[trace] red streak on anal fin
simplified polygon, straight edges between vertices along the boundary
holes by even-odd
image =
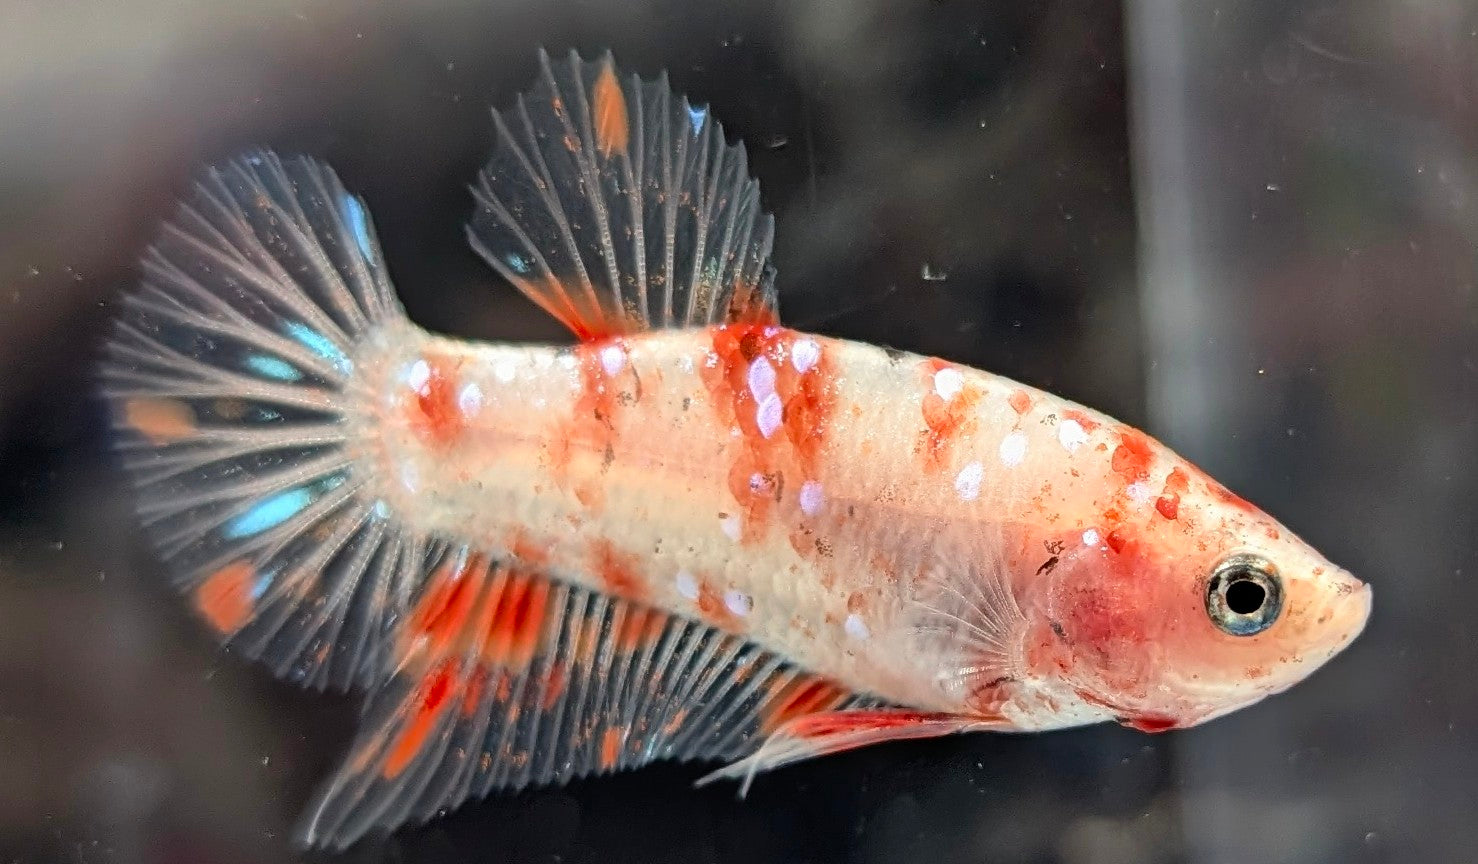
[[[412,698],[409,708],[414,712],[408,724],[403,728],[388,752],[382,770],[382,775],[389,780],[398,776],[417,756],[449,701],[456,665],[455,661],[449,659],[441,662],[425,677]]]
[[[253,610],[251,590],[255,570],[248,561],[238,561],[227,565],[209,576],[195,591],[195,605],[199,612],[216,631],[223,634],[232,634],[237,632],[250,620]]]
[[[518,573],[508,580],[505,589],[495,599],[496,604],[483,657],[486,662],[520,671],[528,667],[540,644],[541,638],[546,628],[549,586],[547,581]]]
[[[824,679],[808,677],[788,681],[771,699],[761,720],[761,732],[767,735],[803,716],[829,710],[841,702],[844,697],[842,690]]]

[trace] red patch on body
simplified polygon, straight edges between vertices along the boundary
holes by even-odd
[[[426,364],[427,372],[425,379],[412,386],[408,418],[411,427],[422,440],[437,446],[446,446],[455,441],[464,431],[466,423],[458,402],[458,365],[455,360],[437,355],[425,355],[420,362]]]
[[[728,474],[730,491],[741,508],[743,542],[752,542],[762,537],[772,507],[786,489],[797,489],[807,480],[817,479],[820,460],[836,400],[836,379],[823,340],[778,327],[751,322],[710,328],[712,349],[700,372],[718,416],[739,430],[741,442]]]
[[[1120,433],[1120,443],[1113,452],[1111,463],[1112,470],[1131,482],[1139,481],[1148,477],[1152,454],[1152,448],[1148,438],[1136,430],[1125,428]]]
[[[1179,721],[1174,718],[1162,715],[1147,714],[1120,718],[1119,722],[1123,725],[1146,733],[1155,734],[1162,733],[1177,728]]]
[[[719,629],[732,632],[742,630],[741,622],[728,608],[722,596],[705,580],[700,584],[697,605],[700,616],[709,624]]]
[[[936,391],[935,375],[942,370],[956,367],[933,357],[921,364],[926,389],[921,405],[922,416],[926,427],[921,436],[920,447],[924,455],[925,472],[938,472],[946,463],[952,443],[972,426],[976,413],[975,408],[981,397],[981,393],[966,383],[947,400]]]
[[[251,618],[254,604],[251,595],[252,581],[256,572],[248,561],[238,561],[227,565],[209,576],[195,590],[194,597],[196,609],[216,631],[223,634],[231,634],[240,630]]]
[[[601,539],[592,544],[592,558],[594,571],[608,593],[628,599],[640,599],[645,596],[645,580],[640,576],[641,569],[637,556],[617,550],[609,540]]]
[[[436,665],[422,681],[412,699],[410,707],[413,713],[409,723],[405,725],[392,745],[382,768],[384,778],[392,779],[400,774],[416,757],[446,706],[451,692],[456,663],[449,659]]]
[[[1065,419],[1072,420],[1077,423],[1084,431],[1090,433],[1101,425],[1086,412],[1078,409],[1069,408],[1061,411],[1061,416]]]
[[[1178,467],[1173,469],[1167,477],[1161,494],[1158,498],[1155,505],[1158,512],[1165,518],[1171,520],[1177,519],[1181,494],[1187,490],[1188,480],[1187,474]]]
[[[1032,403],[1031,397],[1025,390],[1017,389],[1012,392],[1008,398],[1008,403],[1018,415],[1024,415],[1030,410]]]
[[[1105,541],[1109,548],[1116,553],[1122,554],[1130,542],[1129,534],[1124,527],[1118,527],[1109,532],[1105,539]]]

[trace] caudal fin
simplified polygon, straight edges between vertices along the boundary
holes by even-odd
[[[367,685],[382,675],[387,629],[405,608],[412,580],[425,563],[424,544],[394,529],[384,508],[366,494],[367,471],[353,411],[369,397],[356,363],[363,340],[403,321],[364,203],[346,191],[330,169],[313,160],[255,152],[207,171],[143,259],[144,284],[124,299],[103,369],[104,394],[112,408],[122,460],[136,486],[138,514],[181,590],[220,639],[248,657],[262,659],[281,677],[315,688]]]

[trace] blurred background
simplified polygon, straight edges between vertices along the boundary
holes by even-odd
[[[45,4],[9,1],[0,10],[0,862],[279,862],[295,860],[286,835],[311,791],[349,742],[354,700],[307,695],[221,653],[164,585],[149,551],[132,530],[88,375],[115,293],[136,279],[133,261],[198,165],[255,144],[318,154],[370,203],[402,299],[420,324],[464,337],[563,341],[560,329],[486,269],[463,242],[469,184],[491,145],[490,105],[507,105],[534,77],[536,48],[613,49],[624,66],[650,76],[661,70],[744,140],[777,221],[781,301],[790,324],[971,363],[1096,406],[1151,431],[1376,586],[1374,621],[1350,652],[1288,694],[1205,727],[1155,738],[1107,727],[1028,737],[978,736],[875,748],[766,776],[742,804],[729,788],[690,789],[701,768],[665,767],[475,804],[438,823],[353,849],[343,860],[371,862],[1215,862],[1469,862],[1478,854],[1478,166],[1478,11],[1470,0],[1225,3],[1180,0],[997,2],[846,0],[419,2],[128,0]]]

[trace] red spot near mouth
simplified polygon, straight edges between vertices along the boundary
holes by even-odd
[[[1152,449],[1148,438],[1136,430],[1126,428],[1120,432],[1120,443],[1113,452],[1111,463],[1112,470],[1125,478],[1129,483],[1147,479],[1152,458]]]
[[[1178,727],[1180,723],[1177,719],[1162,715],[1147,714],[1120,718],[1119,722],[1123,725],[1150,734],[1157,734],[1172,730]]]
[[[433,445],[446,446],[455,441],[465,429],[465,419],[458,403],[457,388],[458,384],[457,363],[454,359],[427,354],[420,362],[425,364],[427,372],[425,379],[410,387],[413,398],[409,413],[410,425],[420,438]]]

